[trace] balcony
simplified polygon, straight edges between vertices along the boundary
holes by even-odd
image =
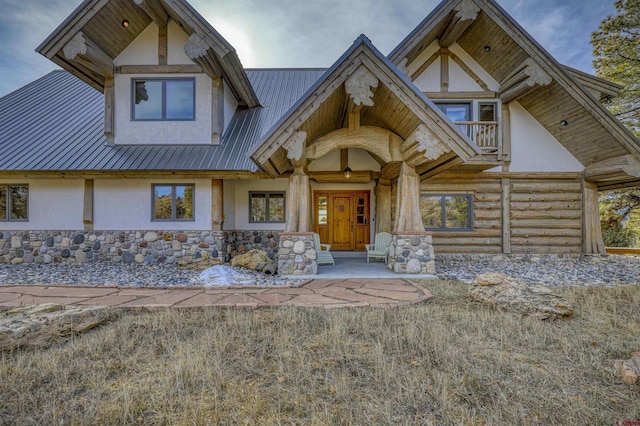
[[[502,158],[502,142],[499,131],[499,122],[495,121],[455,121],[454,123],[466,134],[470,137],[475,144],[479,147],[484,154],[495,154],[500,161]]]

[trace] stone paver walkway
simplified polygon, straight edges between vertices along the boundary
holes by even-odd
[[[190,287],[176,288],[96,287],[29,285],[0,286],[0,307],[14,307],[52,303],[73,306],[102,306],[138,309],[222,307],[250,308],[284,306],[316,307],[333,308],[370,306],[388,308],[421,302],[433,296],[426,288],[404,279],[367,279],[316,279],[308,281],[297,287],[236,287],[222,288],[216,287],[198,288]]]

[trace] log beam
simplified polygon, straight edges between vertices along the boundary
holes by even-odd
[[[363,149],[373,154],[387,163],[395,161],[402,161],[400,150],[403,140],[400,136],[385,129],[371,126],[361,126],[358,131],[351,131],[345,128],[331,132],[319,138],[315,141],[307,148],[306,153],[307,159],[313,160],[322,157],[332,151],[337,149],[352,148],[358,148]]]
[[[631,153],[623,156],[607,159],[588,165],[585,169],[585,180],[592,182],[602,182],[627,180],[640,178],[640,162]]]
[[[113,78],[113,59],[101,49],[89,38],[83,32],[78,32],[62,49],[65,58],[79,63],[96,72],[106,78]]]
[[[218,231],[222,230],[224,215],[223,183],[223,179],[212,179],[211,194],[212,198],[211,205],[211,230]]]
[[[396,204],[396,216],[394,226],[394,232],[425,232],[420,211],[419,197],[420,191],[420,176],[416,173],[415,168],[404,162],[402,162],[400,174],[398,181]]]
[[[286,221],[285,232],[311,232],[311,218],[310,201],[309,178],[304,171],[304,167],[300,166],[294,168],[294,172],[289,178],[289,189],[287,193],[286,208]]]
[[[163,26],[166,27],[168,22],[169,17],[167,13],[164,9],[159,2],[155,1],[147,0],[133,0],[133,2],[149,16],[159,27]]]
[[[224,128],[224,91],[222,81],[222,79],[218,78],[216,79],[212,79],[212,106],[211,117],[212,121],[211,132],[211,144],[217,145],[221,143],[221,139]]]
[[[105,78],[104,91],[104,133],[107,138],[107,142],[110,144],[114,144],[114,104],[115,100],[114,89],[114,78]]]
[[[441,63],[440,61],[441,70],[440,74],[441,80],[441,92],[448,92],[449,86],[449,50],[446,48],[441,48],[440,53]]]
[[[84,179],[84,190],[83,213],[83,222],[85,231],[93,231],[94,227],[94,179]]]
[[[391,219],[391,209],[392,205],[391,200],[391,182],[386,179],[379,179],[375,189],[376,202],[375,221],[375,234],[382,232],[392,232]]]
[[[511,249],[511,188],[510,179],[506,178],[501,180],[501,197],[502,219],[502,252],[505,254],[511,254],[512,250]]]
[[[532,58],[528,58],[518,66],[501,82],[500,87],[501,92],[500,97],[503,103],[507,103],[518,99],[532,91],[538,87],[549,85],[553,81],[552,77],[535,62]]]
[[[594,183],[584,181],[582,186],[583,204],[583,220],[582,229],[583,251],[587,254],[606,254],[602,234],[600,222],[598,196],[598,188]]]
[[[463,33],[473,24],[481,10],[472,0],[464,0],[453,10],[456,12],[443,31],[439,38],[439,42],[441,47],[447,48],[454,44]]]

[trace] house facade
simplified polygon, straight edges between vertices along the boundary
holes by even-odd
[[[359,251],[382,231],[393,233],[388,267],[397,272],[433,272],[434,254],[604,254],[596,197],[599,190],[640,183],[640,144],[602,105],[617,94],[619,86],[559,64],[492,0],[445,0],[386,57],[363,34],[329,69],[244,69],[231,45],[184,0],[85,0],[36,50],[63,67],[0,99],[0,222],[4,262],[84,262],[102,259],[125,263],[167,263],[213,257],[225,261],[252,248],[261,248],[279,262],[280,273],[316,273],[313,231],[334,250]]]

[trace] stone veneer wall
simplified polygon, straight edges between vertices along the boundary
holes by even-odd
[[[317,270],[316,253],[314,245],[313,233],[286,233],[284,232],[280,234],[278,261],[278,274],[285,275],[306,275],[317,274]]]
[[[72,263],[81,264],[94,261],[107,261],[126,264],[153,264],[190,263],[209,257],[218,258],[224,262],[255,247],[264,250],[273,258],[277,257],[279,236],[277,232],[271,231],[96,231],[92,232],[76,231],[0,231],[0,263],[20,264],[25,263]]]
[[[426,232],[422,233],[414,232],[412,233],[393,233],[389,251],[387,267],[395,273],[420,274],[435,274],[435,256],[432,244],[432,238],[431,233]]]

